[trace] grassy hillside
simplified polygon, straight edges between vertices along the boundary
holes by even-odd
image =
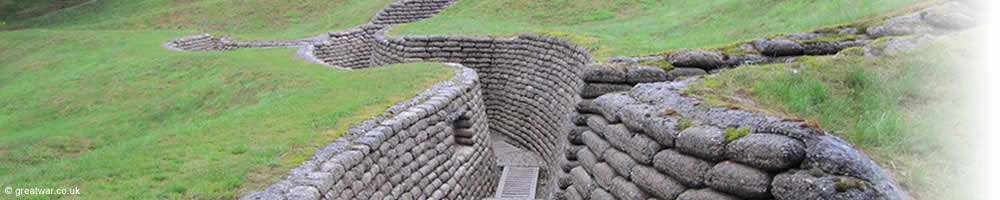
[[[93,0],[79,6],[68,8],[42,16],[23,20],[7,19],[7,28],[14,27],[82,30],[194,30],[219,34],[231,34],[238,39],[266,39],[270,40],[298,38],[317,35],[324,32],[343,29],[366,23],[380,9],[395,0],[373,0],[365,1],[347,0],[245,1],[221,0]]]
[[[0,161],[0,185],[19,187],[80,187],[84,199],[230,198],[249,189],[259,189],[275,181],[322,146],[331,141],[353,123],[379,112],[390,104],[412,96],[432,84],[449,77],[452,69],[439,64],[418,63],[355,71],[343,71],[307,63],[293,56],[294,49],[267,49],[204,53],[170,52],[159,46],[162,42],[188,33],[172,31],[100,31],[30,30],[0,33],[0,87]]]
[[[0,0],[0,21],[20,19],[25,19],[39,16],[64,8],[72,7],[81,3],[86,2],[86,0]]]
[[[389,105],[412,96],[430,85],[450,76],[451,69],[437,64],[412,64],[365,70],[341,71],[305,62],[295,57],[293,49],[256,49],[227,52],[169,52],[159,45],[173,38],[204,31],[220,34],[232,34],[239,39],[283,39],[309,36],[362,24],[391,0],[359,1],[307,1],[151,0],[99,0],[27,18],[5,17],[0,29],[28,29],[0,33],[0,133],[0,185],[19,187],[79,187],[85,199],[138,199],[169,198],[227,199],[266,187],[355,123],[380,112]],[[63,1],[14,1],[21,8],[48,8]]]
[[[932,43],[908,53],[881,58],[851,57],[837,59],[832,56],[804,57],[800,63],[746,66],[697,81],[685,91],[715,106],[736,107],[773,113],[791,118],[813,119],[826,130],[849,141],[869,154],[886,169],[893,173],[905,189],[918,199],[978,199],[975,185],[967,184],[977,182],[976,169],[973,164],[974,159],[966,153],[976,151],[981,131],[975,130],[976,102],[976,79],[966,75],[981,73],[981,55],[972,43],[982,36],[981,29],[955,35],[955,39]]]
[[[591,49],[599,61],[611,57],[644,55],[666,50],[682,48],[695,48],[729,43],[740,40],[752,39],[784,32],[808,31],[816,28],[877,15],[921,0],[839,0],[817,1],[774,0],[762,1],[726,0],[618,0],[603,1],[581,0],[530,1],[508,0],[492,0],[488,1],[461,1],[435,18],[394,28],[392,35],[422,34],[477,35],[502,35],[520,32],[562,32],[572,34],[578,44],[583,44]]]

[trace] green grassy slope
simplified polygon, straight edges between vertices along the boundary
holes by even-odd
[[[403,100],[450,76],[451,70],[438,64],[412,64],[365,70],[341,71],[305,62],[295,57],[293,49],[252,49],[227,52],[170,52],[159,46],[170,39],[203,31],[231,34],[243,39],[283,39],[309,36],[354,26],[365,22],[379,9],[393,0],[359,1],[309,1],[149,0],[101,0],[27,19],[4,19],[0,29],[29,28],[25,30],[0,32],[0,134],[0,185],[19,187],[79,187],[85,199],[231,198],[266,187],[355,123],[380,112],[390,104]],[[34,1],[29,6],[46,7],[59,1]]]
[[[327,31],[344,29],[365,23],[380,9],[395,0],[375,0],[363,1],[341,0],[307,0],[285,1],[268,0],[262,1],[205,0],[101,0],[94,1],[39,17],[21,20],[8,20],[6,27],[22,27],[56,29],[89,30],[193,30],[218,34],[233,34],[236,39],[262,39],[272,40],[297,38],[317,35]]]
[[[981,29],[954,35],[958,39],[931,43],[912,52],[880,58],[852,57],[837,59],[832,56],[804,57],[800,63],[746,66],[696,81],[684,91],[715,106],[736,107],[773,113],[794,118],[815,120],[823,128],[861,148],[895,176],[916,199],[978,199],[973,184],[977,178],[969,152],[975,151],[979,132],[973,129],[976,104],[970,102],[976,99],[975,80],[963,75],[979,73],[981,63],[976,63],[982,56],[971,44],[981,38]]]
[[[580,42],[592,50],[598,60],[619,56],[634,56],[681,48],[695,48],[729,43],[740,40],[752,39],[784,32],[808,31],[812,29],[877,15],[919,1],[915,0],[839,0],[817,1],[771,0],[763,1],[727,0],[619,0],[603,1],[581,0],[530,1],[508,0],[461,1],[435,18],[394,28],[390,35],[420,34],[477,35],[502,35],[522,32],[555,31],[590,37],[590,41]]]
[[[84,199],[163,198],[232,198],[251,189],[260,189],[271,183],[345,130],[348,126],[418,92],[432,84],[449,77],[452,69],[439,64],[411,64],[363,70],[343,71],[308,63],[293,56],[294,49],[264,49],[201,53],[171,52],[160,47],[161,42],[187,34],[175,31],[78,31],[31,29],[0,34],[0,87],[0,149],[0,185],[19,187],[80,187]]]
[[[0,21],[20,19],[25,19],[40,16],[59,9],[73,6],[86,1],[84,0],[0,0]]]

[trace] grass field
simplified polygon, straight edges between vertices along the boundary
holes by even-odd
[[[318,35],[328,31],[346,29],[366,22],[380,9],[395,0],[370,0],[366,1],[346,0],[306,0],[284,1],[268,0],[260,1],[208,0],[93,0],[81,5],[38,17],[25,19],[7,19],[7,27],[18,27],[75,30],[194,30],[216,34],[232,34],[235,39],[254,40],[273,40],[298,38]]]
[[[712,46],[788,32],[808,31],[817,28],[873,16],[914,3],[920,0],[848,0],[808,1],[772,0],[764,1],[722,0],[615,0],[607,1],[573,0],[540,1],[492,0],[488,1],[461,1],[434,18],[394,28],[390,35],[423,34],[468,35],[504,35],[522,32],[555,32],[576,36],[574,42],[585,45],[592,50],[596,59],[603,60],[612,57],[645,55],[674,49]]]
[[[345,131],[349,125],[381,111],[393,102],[401,101],[450,76],[452,69],[439,64],[418,63],[355,71],[342,71],[308,63],[294,56],[294,49],[269,49],[206,53],[170,52],[159,46],[161,42],[187,34],[175,31],[95,31],[25,30],[0,34],[0,74],[0,133],[0,185],[20,187],[79,187],[85,199],[216,198],[231,198],[247,189],[259,189],[276,181],[290,169]]]
[[[2,16],[0,29],[28,29],[0,33],[0,134],[0,185],[20,187],[80,187],[84,199],[188,199],[228,199],[268,186],[355,123],[380,112],[390,104],[403,100],[450,76],[452,69],[435,64],[412,64],[365,70],[341,71],[305,62],[295,57],[293,49],[256,49],[227,52],[197,53],[169,52],[159,45],[171,39],[203,31],[232,34],[239,39],[281,39],[311,36],[364,23],[379,9],[392,0],[360,1],[230,1],[226,0],[184,1],[150,0],[146,1],[107,0],[89,2],[36,17],[22,18]],[[46,8],[62,1],[22,1],[2,0],[0,8],[16,3],[25,9]]]
[[[17,19],[26,19],[40,16],[59,9],[72,7],[81,3],[86,2],[86,0],[0,0],[0,19],[12,20]]]
[[[800,63],[753,66],[745,66],[695,82],[685,92],[705,100],[712,105],[761,111],[788,117],[815,120],[826,130],[849,141],[866,152],[885,168],[892,172],[906,189],[919,199],[976,199],[977,192],[970,192],[977,177],[972,158],[966,153],[975,151],[979,143],[973,138],[979,138],[976,121],[975,95],[977,80],[963,75],[979,73],[981,64],[976,62],[981,57],[970,44],[979,39],[982,31],[970,31],[956,36],[956,40],[933,43],[909,53],[881,58],[851,57],[837,59],[832,56],[806,57]]]

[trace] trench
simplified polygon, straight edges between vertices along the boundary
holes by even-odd
[[[695,79],[672,82],[679,76],[704,74],[708,71],[759,59],[777,63],[805,55],[829,55],[850,47],[862,46],[870,41],[833,42],[778,46],[793,39],[764,39],[743,45],[762,54],[737,57],[714,55],[706,51],[691,51],[678,54],[709,55],[709,62],[687,62],[683,67],[704,70],[692,74],[690,70],[670,71],[648,66],[620,67],[620,63],[634,63],[650,59],[672,59],[671,55],[654,58],[617,58],[608,63],[596,63],[587,49],[558,38],[527,33],[508,38],[420,35],[395,37],[384,35],[395,25],[429,18],[453,4],[456,0],[401,0],[379,11],[369,23],[341,31],[330,32],[311,38],[269,42],[240,42],[208,35],[187,36],[164,44],[167,49],[182,51],[214,51],[266,47],[300,47],[300,57],[321,64],[347,70],[410,62],[450,62],[457,72],[455,78],[438,84],[414,98],[391,107],[386,114],[367,120],[296,168],[285,179],[264,190],[247,195],[243,199],[565,199],[866,199],[905,199],[895,182],[874,162],[842,140],[799,121],[790,121],[743,111],[699,106],[700,101],[682,96],[680,90]],[[821,37],[823,33],[782,36],[789,37]],[[730,140],[731,134],[743,132]]]

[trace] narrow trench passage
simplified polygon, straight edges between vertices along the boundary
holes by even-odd
[[[544,187],[539,187],[542,170],[546,165],[544,160],[537,153],[520,149],[508,143],[506,138],[501,134],[490,134],[490,143],[496,157],[496,166],[503,168],[496,194],[494,199],[534,199],[541,196],[545,196],[550,191],[544,191]]]

